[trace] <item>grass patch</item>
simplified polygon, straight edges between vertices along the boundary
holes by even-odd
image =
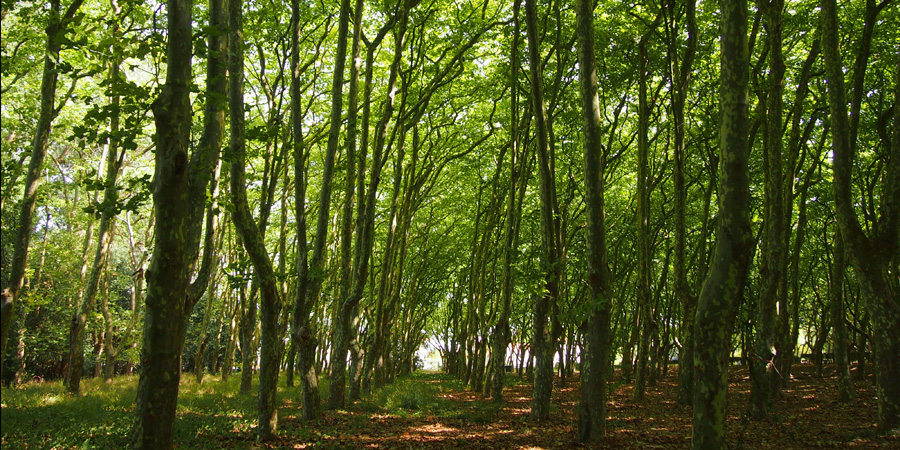
[[[28,384],[18,389],[4,389],[2,395],[2,449],[103,449],[126,448],[134,417],[134,406],[138,376],[120,376],[108,384],[99,379],[86,379],[82,381],[82,395],[67,394],[60,381]],[[255,384],[251,395],[238,395],[240,376],[233,376],[224,384],[219,377],[206,377],[203,385],[198,385],[189,373],[181,379],[174,429],[174,439],[177,447],[196,449],[217,449],[234,446],[235,441],[253,441],[252,433],[256,426],[257,393]]]
[[[363,410],[371,411],[374,404],[389,414],[408,415],[433,414],[435,410],[440,410],[441,402],[439,396],[441,389],[438,384],[430,382],[430,377],[424,378],[418,374],[413,375],[402,378],[373,392],[368,405],[363,404]]]
[[[19,389],[4,389],[2,397],[2,445],[4,449],[34,449],[39,448],[62,449],[74,448],[83,449],[124,448],[127,443],[127,435],[133,422],[133,408],[135,397],[137,377],[120,377],[107,385],[98,379],[87,379],[82,382],[82,396],[67,394],[61,382],[30,383]]]
[[[18,389],[3,389],[2,394],[2,449],[103,449],[126,448],[134,418],[134,405],[138,376],[122,376],[107,384],[99,379],[85,379],[82,383],[83,395],[67,395],[60,381],[28,384]],[[466,391],[466,386],[452,376],[442,373],[421,371],[400,378],[345,410],[331,413],[331,421],[312,426],[296,419],[300,416],[300,386],[286,388],[282,376],[279,383],[279,431],[283,439],[341,447],[334,437],[371,426],[371,416],[387,414],[398,417],[413,418],[437,417],[442,419],[481,424],[494,422],[500,410],[492,401],[466,401],[459,399],[458,394]],[[185,374],[181,381],[173,433],[176,447],[194,449],[245,448],[256,439],[258,386],[256,379],[249,395],[239,395],[240,375],[236,374],[223,383],[220,377],[206,376],[203,384],[197,384],[192,374]],[[327,398],[328,386],[325,377],[319,387],[323,399]],[[520,382],[516,376],[506,380],[509,386]]]

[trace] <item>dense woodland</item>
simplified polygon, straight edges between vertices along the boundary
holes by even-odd
[[[510,370],[530,380],[530,419],[554,420],[553,389],[578,381],[575,441],[604,441],[612,383],[631,385],[635,403],[668,374],[677,373],[674,398],[692,408],[693,449],[724,448],[728,366],[749,367],[751,393],[740,406],[751,420],[767,420],[802,362],[835,369],[833,401],[848,402],[874,382],[877,432],[900,428],[900,10],[893,0],[652,0],[635,2],[535,0],[259,1],[2,0],[2,344],[4,385],[62,379],[66,392],[82,394],[82,378],[139,374],[129,440],[133,449],[171,448],[180,379],[240,378],[240,392],[258,396],[255,432],[262,441],[276,440],[286,398],[310,425],[329,410],[339,410],[419,368],[422,348],[439,352],[442,370],[484,397],[502,403]]]

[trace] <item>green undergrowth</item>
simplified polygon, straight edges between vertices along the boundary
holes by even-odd
[[[489,423],[495,420],[500,408],[488,398],[480,398],[476,401],[460,399],[457,394],[468,389],[458,378],[444,373],[419,371],[396,380],[392,383],[377,390],[367,399],[363,400],[358,406],[362,410],[370,412],[378,412],[405,417],[432,416],[452,420],[463,420],[473,423]],[[505,386],[512,386],[523,382],[519,377],[509,374],[505,379]]]
[[[120,376],[108,384],[99,379],[85,379],[82,383],[82,394],[77,396],[66,393],[60,381],[27,384],[17,389],[2,389],[2,449],[105,449],[126,448],[130,431],[134,420],[134,405],[138,376]],[[251,395],[239,395],[240,374],[235,374],[225,383],[218,377],[207,377],[201,385],[197,384],[193,375],[185,373],[181,380],[174,432],[175,447],[195,449],[241,448],[252,441],[257,415],[257,384],[254,383]],[[289,389],[287,394],[281,381],[280,396],[286,401],[299,395],[299,388]]]
[[[107,449],[126,448],[134,417],[137,376],[122,376],[107,384],[98,379],[85,379],[82,383],[82,395],[66,394],[61,382],[28,383],[22,387],[2,390],[2,449]],[[251,395],[239,395],[240,374],[235,374],[225,383],[218,377],[207,376],[203,384],[198,385],[192,374],[185,373],[181,382],[174,433],[176,448],[203,449],[244,448],[254,442],[257,416],[257,385],[255,379]],[[434,372],[418,372],[400,378],[374,392],[365,399],[348,406],[347,411],[332,413],[344,416],[341,433],[370,426],[370,417],[377,415],[388,415],[400,417],[437,417],[474,423],[488,423],[495,420],[499,409],[492,401],[478,396],[476,400],[460,398],[466,386],[450,375]],[[283,375],[279,384],[280,409],[280,434],[285,440],[313,442],[326,439],[334,432],[324,422],[310,427],[300,421],[300,387],[285,388]],[[327,396],[327,378],[323,376],[320,391],[323,401]],[[506,378],[508,387],[520,382],[515,376]]]

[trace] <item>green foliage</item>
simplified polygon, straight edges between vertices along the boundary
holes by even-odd
[[[108,449],[125,447],[132,424],[137,376],[119,376],[109,385],[98,379],[84,379],[82,387],[84,395],[74,396],[65,393],[61,382],[30,383],[19,389],[3,389],[2,444],[4,448],[51,448],[66,449],[85,448]],[[219,449],[227,442],[252,436],[256,418],[256,396],[238,396],[239,377],[231,377],[228,383],[210,379],[202,385],[197,385],[190,376],[182,377],[175,429],[175,439],[180,447],[196,449]]]

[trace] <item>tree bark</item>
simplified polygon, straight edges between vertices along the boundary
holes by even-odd
[[[845,323],[844,300],[844,277],[846,269],[846,260],[845,251],[839,233],[835,231],[833,235],[834,249],[834,258],[830,289],[830,307],[834,332],[834,349],[837,378],[837,384],[840,402],[847,402],[855,397],[853,385],[850,377],[847,351],[849,342]]]
[[[352,57],[348,97],[347,154],[347,173],[345,182],[344,201],[341,222],[340,299],[346,299],[338,305],[335,323],[332,330],[331,378],[329,388],[328,409],[344,409],[347,365],[347,357],[354,319],[354,311],[357,303],[351,299],[353,261],[351,260],[353,221],[353,204],[357,178],[357,158],[356,154],[359,72],[362,61],[360,57],[361,45],[361,26],[364,4],[363,0],[355,0],[352,45],[351,53]],[[364,202],[358,201],[357,214],[363,214]]]
[[[672,79],[673,143],[673,196],[675,220],[675,240],[673,270],[675,295],[682,305],[681,338],[681,350],[679,354],[679,382],[678,401],[684,405],[690,405],[692,400],[694,373],[691,362],[693,358],[693,326],[697,300],[687,280],[686,237],[685,214],[686,191],[685,180],[685,106],[697,43],[696,4],[695,0],[685,0],[686,27],[687,35],[684,43],[685,49],[684,56],[678,64],[676,36],[680,35],[675,12],[678,6],[678,1],[670,1],[668,7],[671,24],[668,33],[668,49],[672,63],[670,67],[670,75]]]
[[[173,447],[172,434],[180,375],[180,364],[188,318],[198,297],[190,282],[191,273],[199,254],[199,245],[207,188],[219,155],[213,148],[199,147],[189,157],[192,116],[190,101],[192,38],[191,0],[169,0],[167,10],[168,23],[167,68],[166,82],[152,107],[157,130],[153,197],[156,214],[154,251],[146,277],[147,282],[146,311],[141,359],[142,370],[137,391],[136,418],[131,434],[131,446],[135,449],[163,449]],[[194,285],[202,284],[205,290],[205,281],[198,278]]]
[[[760,269],[762,285],[757,309],[755,353],[751,379],[752,401],[750,407],[751,416],[758,419],[766,418],[774,397],[780,390],[781,376],[776,369],[779,356],[775,341],[786,336],[776,336],[777,319],[788,314],[785,299],[780,297],[787,255],[785,237],[786,233],[784,212],[782,147],[782,109],[783,79],[785,70],[782,52],[782,32],[783,0],[769,0],[762,9],[766,17],[765,24],[768,39],[769,59],[769,79],[764,127],[766,134],[764,138],[765,198],[764,243]]]
[[[231,197],[233,206],[232,220],[253,266],[255,279],[258,283],[260,295],[260,320],[261,328],[258,413],[257,433],[260,441],[273,440],[277,435],[277,381],[280,358],[279,327],[278,317],[281,310],[281,299],[272,261],[267,252],[261,228],[253,219],[246,193],[244,122],[244,88],[244,50],[242,0],[229,0],[229,96],[231,126],[230,143],[231,162],[230,179]]]
[[[882,188],[880,216],[868,234],[859,223],[855,209],[851,183],[855,144],[850,140],[852,128],[848,118],[846,96],[839,42],[839,32],[836,0],[823,0],[821,33],[831,116],[835,207],[837,221],[848,258],[859,280],[861,293],[873,320],[873,336],[878,404],[878,430],[887,431],[900,426],[900,309],[896,308],[900,300],[900,283],[896,274],[892,272],[892,261],[900,250],[900,180],[900,108],[894,107],[892,142],[884,147],[890,148]],[[900,82],[895,83],[894,104],[900,104]],[[896,77],[900,78],[900,64],[898,64]]]
[[[315,238],[312,256],[309,267],[302,276],[308,278],[305,284],[306,292],[297,292],[295,312],[300,314],[295,319],[296,323],[299,319],[298,328],[300,350],[299,355],[303,401],[302,406],[304,420],[317,420],[320,411],[318,388],[318,376],[316,371],[315,352],[317,343],[310,315],[319,301],[319,296],[324,277],[325,244],[327,237],[335,155],[337,149],[341,125],[343,85],[351,8],[349,0],[342,0],[339,15],[338,43],[335,58],[331,97],[331,109],[329,135],[327,143]]]
[[[68,26],[84,0],[74,0],[63,14],[59,0],[51,0],[50,7],[49,22],[47,26],[43,70],[41,84],[40,110],[33,138],[23,197],[19,213],[8,285],[0,295],[2,302],[0,306],[0,355],[6,354],[9,333],[14,313],[14,306],[18,295],[23,286],[33,225],[33,219],[44,160],[46,154],[52,122],[56,115],[55,102],[58,74],[57,65],[59,61],[62,44],[62,38],[68,31]]]
[[[76,394],[80,393],[80,384],[84,359],[84,334],[88,315],[90,314],[97,296],[101,277],[113,237],[111,228],[113,219],[116,214],[116,203],[117,193],[116,182],[123,155],[119,155],[118,150],[117,139],[111,139],[107,153],[105,187],[96,249],[85,289],[75,309],[69,333],[69,363],[66,374],[66,388],[68,392]],[[111,129],[111,136],[116,134],[118,126],[118,114],[115,112],[114,123]],[[114,98],[114,104],[119,102]]]
[[[493,342],[493,355],[494,361],[493,382],[491,388],[491,398],[496,403],[502,403],[507,349],[510,341],[510,319],[514,282],[513,259],[518,247],[518,239],[517,216],[521,215],[521,202],[516,203],[516,193],[518,189],[524,190],[526,183],[521,178],[519,165],[524,165],[527,158],[520,158],[518,126],[519,117],[518,106],[518,73],[520,69],[519,50],[520,27],[519,14],[521,1],[517,0],[514,3],[512,41],[511,45],[510,84],[510,185],[508,194],[502,279],[500,306]]]
[[[553,342],[548,321],[552,321],[551,313],[559,297],[559,285],[561,278],[559,229],[556,219],[558,212],[549,134],[548,116],[543,93],[543,86],[537,24],[537,9],[534,0],[529,0],[525,2],[526,16],[526,23],[531,81],[533,110],[537,139],[537,150],[540,178],[540,195],[543,251],[542,270],[545,275],[545,285],[546,293],[536,294],[533,300],[533,348],[536,361],[531,418],[539,421],[549,418],[550,398],[553,380]]]
[[[587,213],[587,250],[588,256],[587,279],[589,287],[589,300],[588,316],[584,319],[585,337],[585,347],[582,355],[581,396],[578,411],[578,423],[577,438],[581,441],[597,441],[605,437],[606,423],[607,374],[610,357],[611,332],[610,328],[611,314],[610,282],[606,248],[604,186],[605,157],[601,141],[601,121],[594,42],[593,3],[588,0],[578,0],[576,4],[577,38],[579,70],[579,85],[582,105],[583,143],[585,182],[585,201]]]
[[[633,394],[634,401],[639,402],[643,400],[649,375],[648,368],[651,335],[654,331],[651,309],[651,285],[650,209],[649,150],[649,107],[647,103],[647,45],[654,27],[650,27],[640,39],[638,54],[639,74],[638,137],[637,205],[635,218],[637,233],[636,243],[637,249],[637,308],[639,338],[636,370]]]
[[[736,300],[742,296],[753,243],[750,222],[748,119],[748,85],[747,0],[723,0],[721,8],[721,56],[720,121],[719,218],[714,259],[700,295],[695,325],[695,341],[694,370],[696,370],[693,412],[692,448],[696,450],[725,448],[725,410],[727,391],[727,369]]]

